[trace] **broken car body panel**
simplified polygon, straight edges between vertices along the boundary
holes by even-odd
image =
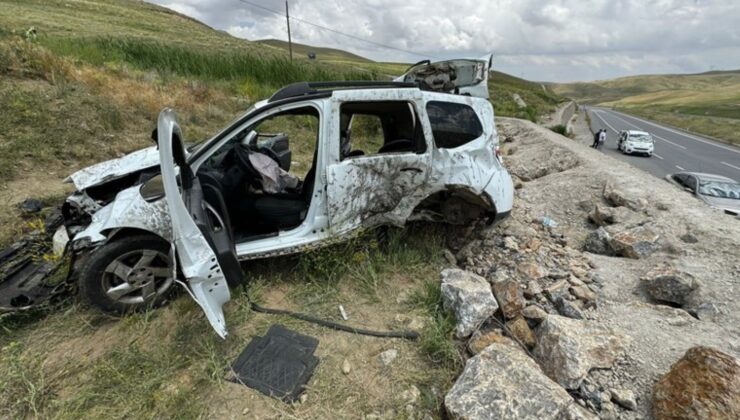
[[[136,151],[119,158],[106,161],[84,168],[74,173],[65,180],[73,182],[78,191],[82,191],[93,186],[114,180],[137,171],[149,168],[155,167],[159,164],[160,158],[157,150],[155,146]]]
[[[492,64],[492,53],[477,59],[458,59],[441,61],[432,63],[426,60],[413,66],[402,76],[398,77],[394,81],[418,83],[432,91],[459,94],[489,99],[488,86],[488,74]]]
[[[185,168],[180,167],[183,186],[178,186],[178,182],[175,165],[187,165],[183,158],[176,162],[175,153],[185,158],[185,151],[182,141],[182,135],[173,110],[166,109],[161,112],[158,122],[158,139],[162,180],[165,193],[165,199],[170,216],[173,237],[181,269],[196,300],[206,314],[207,319],[219,336],[225,338],[227,332],[222,306],[231,298],[224,273],[221,268],[214,251],[193,219],[184,200],[191,200],[187,186]],[[189,203],[196,206],[204,203]],[[195,182],[197,187],[197,179],[190,181]]]

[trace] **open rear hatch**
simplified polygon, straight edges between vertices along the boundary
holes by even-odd
[[[426,90],[485,98],[489,98],[488,85],[488,75],[492,62],[492,54],[476,59],[457,59],[435,62],[425,60],[415,64],[409,68],[405,74],[394,80],[398,82],[417,83],[422,89]]]

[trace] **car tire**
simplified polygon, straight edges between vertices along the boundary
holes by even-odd
[[[107,243],[96,250],[90,255],[80,273],[79,280],[79,294],[84,301],[106,313],[120,315],[144,310],[164,304],[174,291],[174,280],[170,258],[170,244],[162,239],[152,235],[136,235],[123,238]]]

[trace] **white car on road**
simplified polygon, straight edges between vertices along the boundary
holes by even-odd
[[[501,161],[492,105],[488,100],[487,78],[490,59],[418,64],[399,82],[357,82],[295,83],[258,103],[211,139],[187,148],[174,112],[168,108],[160,113],[155,146],[78,171],[69,177],[78,190],[67,199],[63,210],[69,247],[81,263],[76,268],[80,293],[88,302],[107,312],[124,313],[162,302],[179,273],[219,336],[227,335],[222,307],[230,298],[229,286],[245,281],[239,261],[301,252],[347,238],[357,231],[383,225],[401,225],[416,220],[463,223],[482,217],[492,224],[508,216],[513,204],[513,182]],[[281,117],[300,118],[297,126],[302,137],[275,132],[273,122]],[[292,156],[301,151],[308,159],[307,171],[290,176]],[[368,120],[376,120],[378,127],[371,138],[364,128]]]
[[[619,135],[617,148],[623,153],[628,154],[638,153],[647,155],[648,157],[652,156],[654,149],[654,141],[651,135],[645,131],[631,130],[622,130]]]

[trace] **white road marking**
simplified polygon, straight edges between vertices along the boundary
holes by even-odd
[[[666,139],[656,134],[651,134],[652,136],[657,138],[668,143],[685,150],[687,149],[686,147],[673,142]],[[629,122],[615,115],[611,115],[615,118],[619,120],[640,130],[644,130],[644,129]]]
[[[651,154],[661,160],[664,160],[664,158],[659,155],[655,153]]]
[[[598,117],[600,119],[611,129],[617,133],[619,133],[619,130],[617,130],[613,127],[600,116],[598,111],[596,110],[592,110],[592,113]]]
[[[682,171],[686,171],[685,170],[683,167],[676,165],[676,169],[677,168]]]
[[[724,162],[719,162],[722,164],[735,169],[738,170],[740,170],[740,167],[738,167],[734,165]]]
[[[641,121],[645,123],[680,135],[694,140],[736,153],[740,154],[740,150],[736,148],[731,147],[722,145],[696,137],[696,136],[675,130],[668,127],[662,126],[640,118],[625,114],[621,113],[619,114]],[[616,113],[620,113],[617,111],[610,111]]]

